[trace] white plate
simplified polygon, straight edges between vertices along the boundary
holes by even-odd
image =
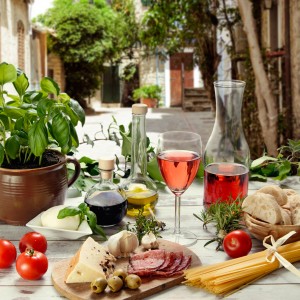
[[[92,234],[92,231],[88,224],[86,220],[83,221],[79,227],[78,230],[69,230],[59,229],[47,227],[42,226],[41,219],[42,212],[33,219],[26,224],[26,226],[34,230],[35,231],[40,233],[49,238],[50,236],[51,238],[64,239],[75,240],[80,238],[84,236]]]

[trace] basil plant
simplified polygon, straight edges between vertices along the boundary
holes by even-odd
[[[52,79],[48,77],[41,78],[40,86],[40,90],[28,90],[29,86],[29,82],[26,74],[21,71],[16,69],[12,64],[0,63],[0,166],[4,164],[9,166],[12,161],[18,161],[25,164],[28,160],[37,159],[41,163],[42,156],[45,151],[53,146],[60,149],[61,153],[66,154],[70,151],[72,147],[79,147],[79,140],[75,128],[79,121],[84,126],[85,118],[84,111],[77,101],[73,100],[65,93],[61,93],[58,84]],[[14,95],[5,90],[5,87],[12,84],[16,92]]]

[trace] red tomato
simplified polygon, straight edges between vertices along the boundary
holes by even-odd
[[[25,251],[28,248],[32,248],[37,251],[44,253],[46,252],[47,248],[47,241],[45,237],[41,234],[37,232],[28,232],[22,237],[19,243],[19,249],[21,253]]]
[[[16,260],[17,252],[15,247],[10,241],[6,240],[0,240],[0,268],[7,268],[11,266],[14,262]]]
[[[48,268],[48,260],[46,256],[42,253],[28,248],[27,250],[19,255],[16,262],[16,269],[19,274],[23,279],[32,280],[36,280],[41,278],[46,272]]]
[[[241,257],[247,255],[250,251],[252,247],[252,242],[251,238],[249,234],[242,230],[235,230],[226,235],[223,241],[223,248],[227,255],[231,257],[232,258],[236,258]]]

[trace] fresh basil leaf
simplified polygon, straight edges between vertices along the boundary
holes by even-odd
[[[29,86],[29,82],[27,77],[25,73],[20,74],[17,78],[13,83],[14,86],[16,90],[20,97],[22,97],[25,93],[27,89]]]
[[[47,129],[44,123],[44,119],[40,119],[34,124],[32,126],[29,130],[28,135],[29,141],[29,145],[32,152],[35,156],[41,156],[44,152],[48,144],[48,134]]]
[[[77,116],[82,125],[82,127],[85,123],[85,113],[83,109],[78,102],[79,101],[77,101],[73,99],[72,98],[68,104],[72,109],[72,110]]]
[[[1,166],[4,160],[5,152],[5,150],[2,144],[0,142],[0,166]]]
[[[60,210],[57,217],[58,219],[62,219],[66,217],[79,215],[80,214],[82,213],[80,209],[77,207],[70,206],[66,207]]]
[[[89,210],[89,211],[86,212],[86,215],[88,219],[88,222],[92,230],[94,229],[97,224],[97,218],[95,213]]]
[[[79,204],[78,208],[85,214],[89,211],[89,209],[88,205],[84,202],[80,204]]]
[[[93,233],[98,235],[102,236],[104,240],[107,240],[107,237],[102,227],[98,225],[96,225],[93,231]]]
[[[68,144],[70,137],[70,130],[69,123],[67,119],[62,113],[59,113],[55,115],[52,121],[52,130],[53,136],[57,141],[61,147],[63,147]]]
[[[52,78],[48,77],[43,77],[40,83],[40,84],[42,91],[43,91],[49,94],[54,94],[56,97],[60,92],[60,90],[58,85]]]
[[[14,65],[3,62],[3,63],[0,64],[0,85],[3,85],[7,83],[15,81],[17,78],[17,71]]]
[[[15,159],[19,153],[20,145],[19,137],[15,135],[13,135],[6,140],[5,144],[5,148],[6,152],[11,159]]]

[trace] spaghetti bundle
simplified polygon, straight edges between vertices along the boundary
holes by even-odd
[[[298,271],[291,264],[289,264],[300,260],[300,241],[278,247],[268,246],[269,249],[242,257],[219,263],[209,266],[203,266],[197,267],[184,271],[186,281],[182,282],[187,285],[196,287],[203,288],[212,293],[220,295],[226,295],[240,289],[245,285],[249,284],[279,268],[281,264],[278,259],[282,260],[285,267],[297,275]]]

